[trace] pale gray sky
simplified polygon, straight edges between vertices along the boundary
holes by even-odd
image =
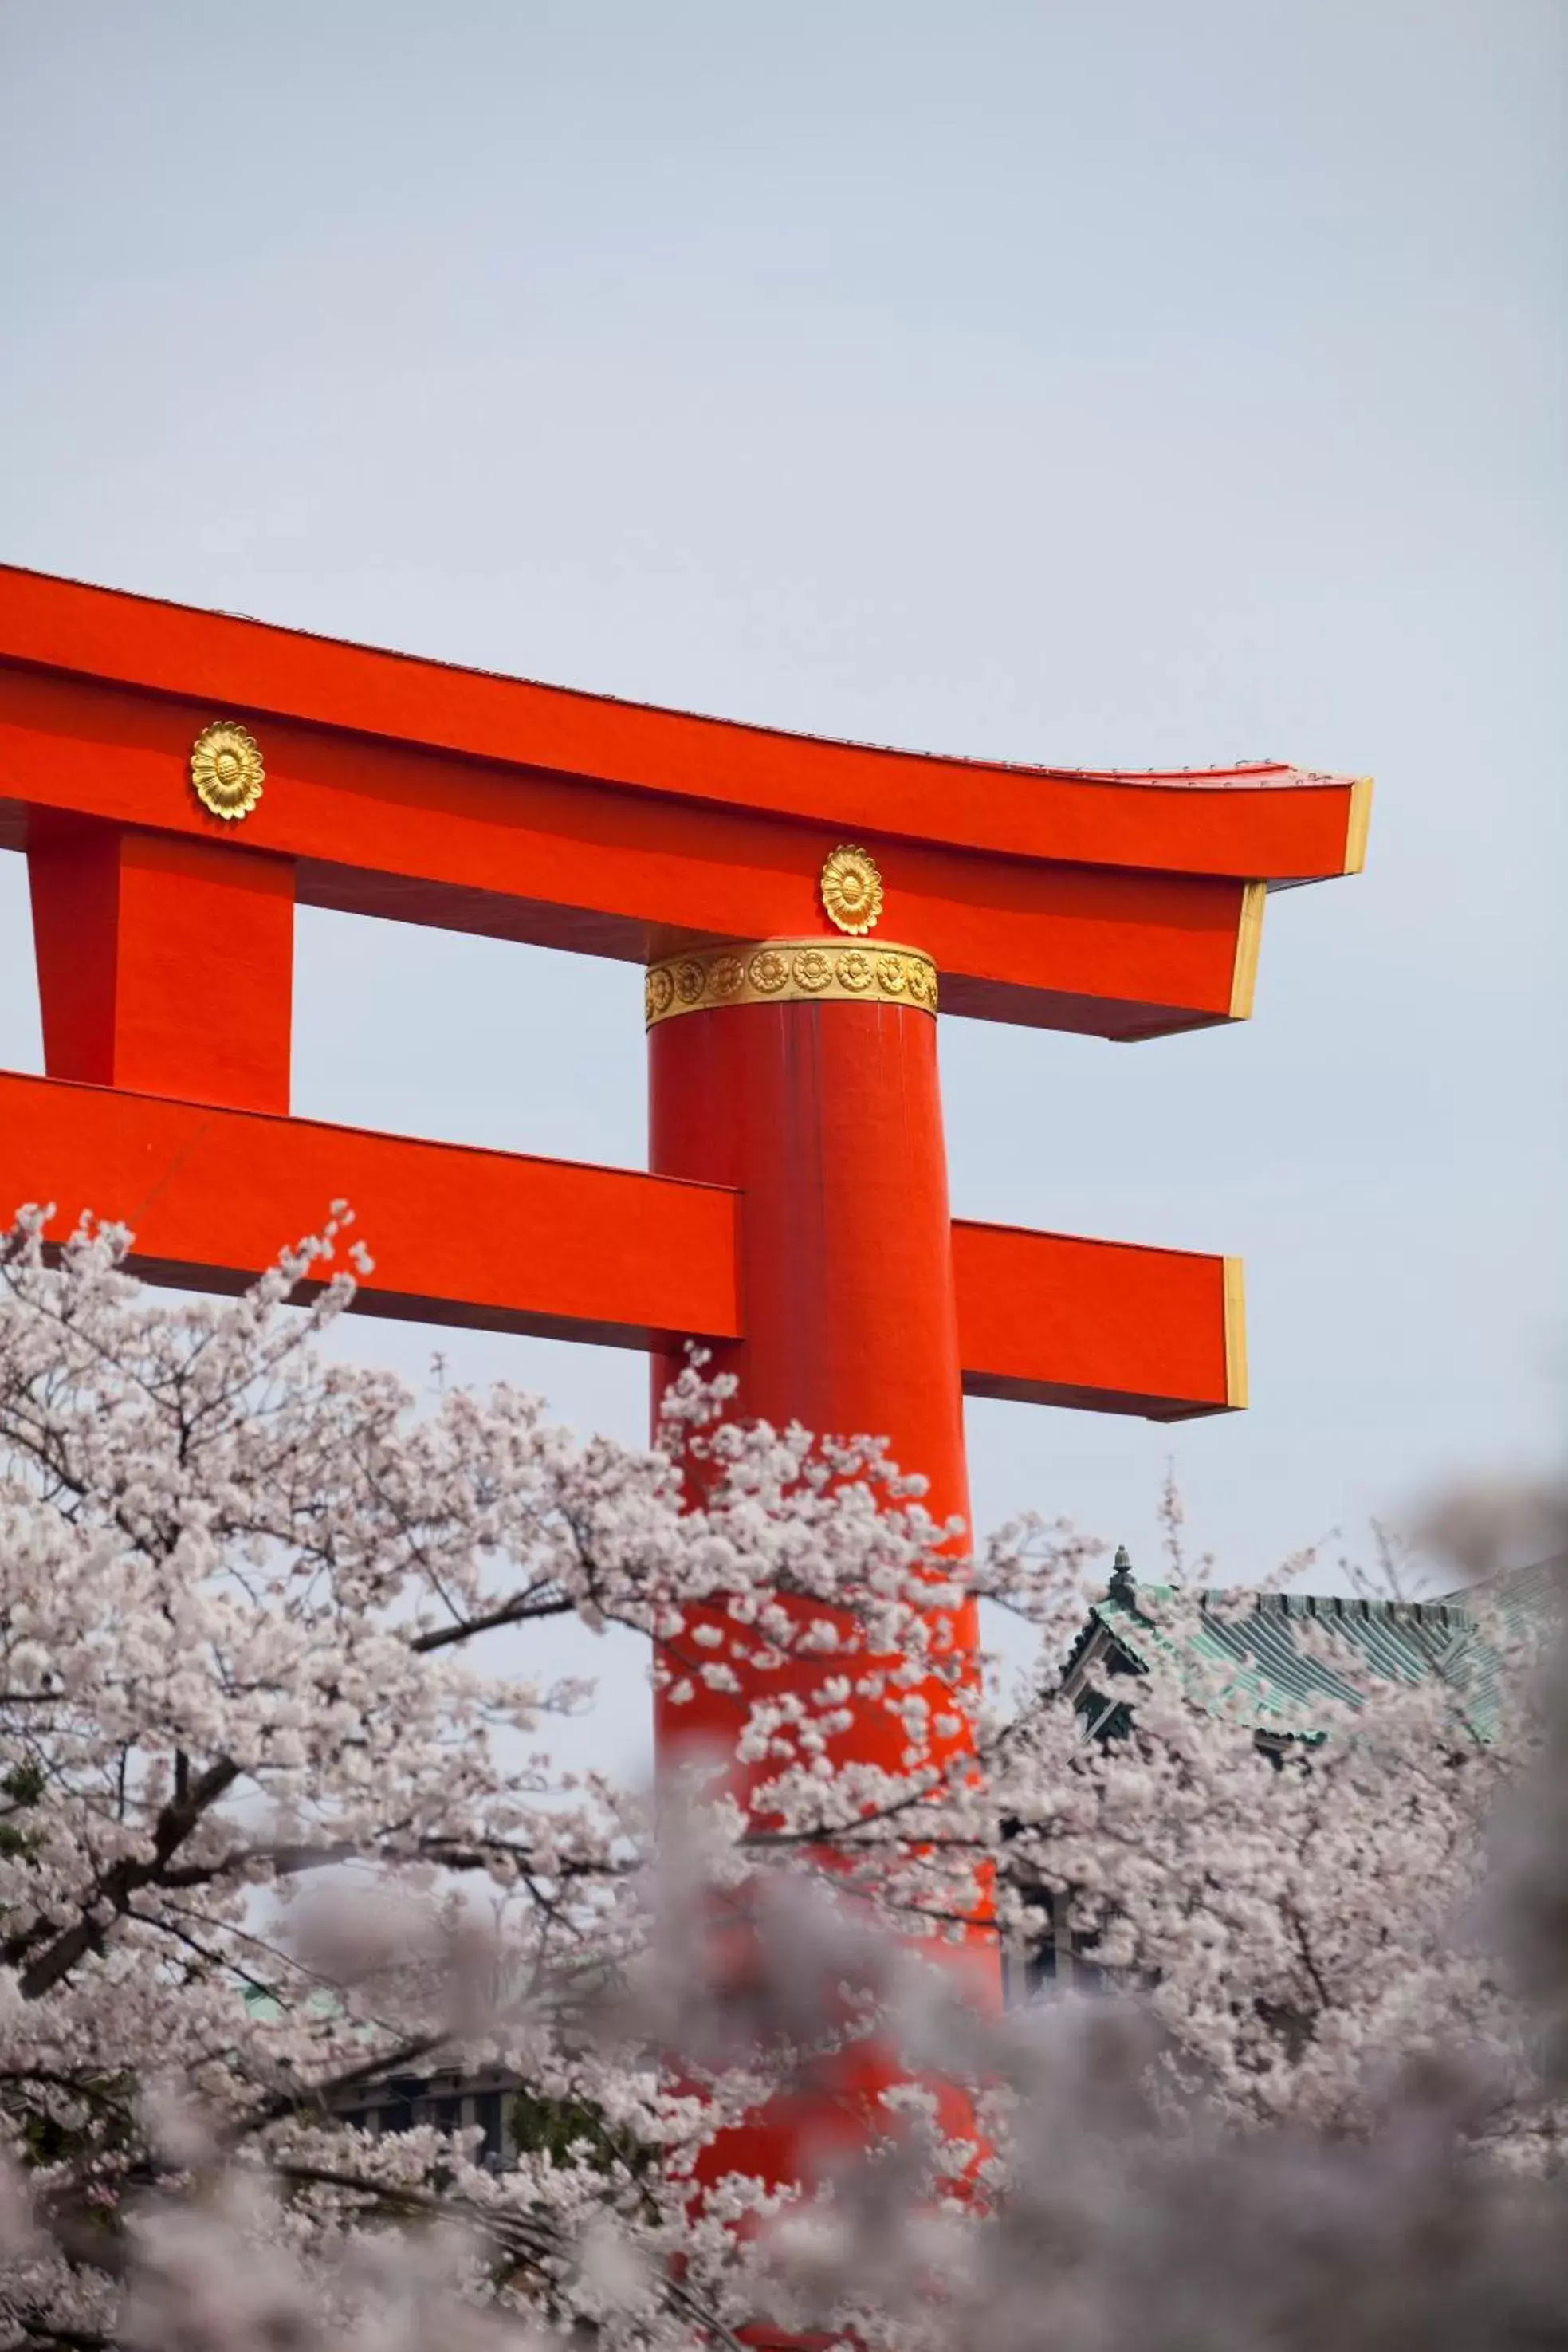
[[[36,567],[480,666],[819,732],[1030,761],[1194,765],[1259,754],[1378,775],[1370,866],[1362,879],[1273,899],[1251,1026],[1129,1048],[951,1020],[942,1033],[954,1199],[963,1214],[1246,1254],[1255,1402],[1249,1415],[1177,1430],[989,1402],[970,1408],[977,1517],[1033,1502],[1153,1555],[1153,1500],[1174,1451],[1195,1531],[1238,1577],[1461,1468],[1541,1465],[1557,1447],[1568,1357],[1562,1183],[1564,812],[1564,12],[1559,0],[962,0],[262,1],[253,7],[11,0],[0,18],[0,552]],[[643,1160],[641,983],[631,970],[305,911],[299,923],[296,1108],[318,1115],[570,1157]],[[573,1419],[641,1431],[642,1361],[524,1341],[442,1337],[457,1370],[541,1384]],[[41,1066],[21,860],[0,857],[0,1065]],[[355,1345],[421,1370],[432,1335],[371,1325]]]

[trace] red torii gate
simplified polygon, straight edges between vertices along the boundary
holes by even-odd
[[[1246,1403],[1240,1269],[1236,1260],[949,1220],[936,1055],[936,1004],[966,1014],[1131,1041],[1248,1016],[1266,890],[1360,869],[1370,783],[1270,765],[1158,775],[1023,769],[827,742],[491,676],[30,573],[0,568],[0,843],[28,855],[47,1077],[0,1075],[0,1207],[52,1197],[68,1223],[84,1204],[134,1226],[139,1269],[174,1286],[239,1288],[340,1194],[352,1200],[377,1265],[357,1302],[363,1311],[670,1352],[698,1337],[737,1373],[749,1409],[829,1433],[873,1432],[931,1480],[931,1508],[967,1517],[961,1396],[997,1395],[1175,1420]],[[648,966],[652,1172],[608,1171],[294,1119],[288,1115],[293,907],[299,902],[609,956]],[[701,1697],[684,1723],[731,1726],[735,1706]],[[885,1733],[869,1727],[860,1752],[882,1761]]]

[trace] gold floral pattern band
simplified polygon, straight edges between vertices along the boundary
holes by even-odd
[[[906,1005],[935,1014],[937,1009],[937,972],[932,960],[918,950],[894,945],[816,938],[774,940],[695,950],[654,963],[645,976],[645,1011],[648,1026],[684,1013],[739,1005],[825,1001]]]

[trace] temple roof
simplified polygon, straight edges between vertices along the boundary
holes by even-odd
[[[1482,1727],[1495,1714],[1500,1658],[1483,1631],[1490,1601],[1521,1626],[1538,1622],[1553,1606],[1563,1563],[1545,1560],[1487,1586],[1426,1601],[1216,1588],[1197,1592],[1196,1612],[1174,1622],[1164,1613],[1177,1596],[1176,1587],[1135,1582],[1122,1551],[1107,1593],[1092,1608],[1063,1670],[1062,1688],[1084,1711],[1096,1733],[1109,1728],[1124,1702],[1111,1686],[1118,1677],[1146,1672],[1156,1657],[1194,1660],[1214,1704],[1235,1701],[1253,1714],[1259,1732],[1285,1738],[1310,1736],[1332,1707],[1365,1704],[1364,1677],[1409,1685],[1437,1676],[1450,1687],[1472,1721]],[[1335,1672],[1334,1651],[1342,1652],[1348,1673]]]

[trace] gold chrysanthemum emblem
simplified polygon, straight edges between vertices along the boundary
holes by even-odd
[[[258,746],[246,729],[233,722],[215,722],[204,730],[192,748],[190,765],[192,782],[199,799],[211,814],[225,821],[244,818],[262,797],[265,772]]]
[[[856,937],[872,930],[883,912],[883,892],[879,869],[868,854],[852,845],[844,845],[835,849],[824,865],[820,884],[823,907],[831,921],[841,931]]]

